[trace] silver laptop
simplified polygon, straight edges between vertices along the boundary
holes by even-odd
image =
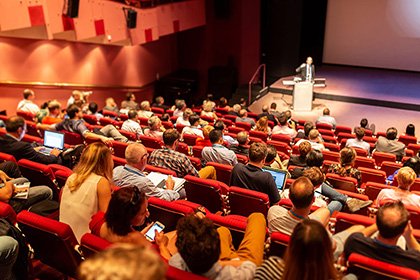
[[[262,167],[263,171],[268,172],[272,175],[276,184],[278,191],[281,192],[283,191],[286,185],[287,175],[287,171],[276,169],[268,167]]]
[[[63,150],[64,146],[64,134],[59,132],[51,131],[45,131],[44,134],[44,141],[43,146],[39,152],[43,153],[44,154],[49,155],[51,151],[55,148],[61,151]]]

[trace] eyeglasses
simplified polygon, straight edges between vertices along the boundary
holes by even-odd
[[[140,199],[140,191],[137,187],[133,187],[133,192],[130,200],[130,204],[134,206],[137,205]]]

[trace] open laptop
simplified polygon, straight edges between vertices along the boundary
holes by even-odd
[[[43,146],[39,152],[48,155],[50,154],[51,150],[55,148],[61,151],[63,150],[64,146],[64,134],[59,132],[51,131],[46,130],[44,133],[44,141]]]
[[[281,192],[283,191],[286,185],[287,175],[287,171],[276,169],[268,167],[262,167],[263,171],[268,172],[272,175],[275,181],[278,191]]]

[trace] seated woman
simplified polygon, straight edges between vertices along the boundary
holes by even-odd
[[[253,130],[263,132],[268,134],[271,135],[271,129],[268,124],[268,119],[265,115],[264,117],[261,117],[257,122],[255,128],[253,128]]]
[[[111,152],[106,145],[99,142],[95,142],[86,147],[82,154],[78,165],[74,168],[74,172],[67,180],[65,185],[62,190],[62,196],[60,206],[60,215],[59,220],[69,225],[72,229],[79,242],[83,234],[89,232],[89,225],[92,215],[100,211],[106,211],[111,197],[111,186],[113,167],[113,162]]]
[[[291,236],[289,244],[285,254],[284,259],[274,256],[269,257],[256,271],[254,279],[309,279],[342,279],[341,275],[336,269],[334,265],[333,248],[331,240],[324,226],[316,220],[305,219],[295,227]]]
[[[214,105],[213,107],[213,102],[206,102],[203,106],[203,110],[201,112],[201,116],[204,116],[212,118],[215,120],[219,119],[218,118],[216,114],[213,111]]]
[[[407,166],[400,169],[397,174],[396,177],[398,184],[398,188],[383,189],[378,195],[377,199],[377,203],[379,206],[381,202],[387,200],[400,200],[406,205],[420,207],[420,196],[416,194],[410,192],[410,188],[413,184],[417,176],[413,169]]]
[[[207,125],[202,128],[204,138],[197,138],[196,141],[196,145],[198,146],[207,147],[205,146],[211,147],[212,145],[211,140],[210,142],[209,136],[210,132],[214,129],[214,127],[209,125]]]
[[[113,193],[107,210],[105,214],[105,220],[100,229],[100,237],[101,237],[113,243],[119,242],[120,243],[129,243],[149,246],[150,244],[141,232],[135,230],[133,227],[142,226],[145,222],[147,217],[149,216],[147,199],[144,192],[142,192],[136,187],[123,187]]]
[[[354,149],[350,147],[344,147],[340,152],[340,164],[333,164],[329,167],[328,172],[329,173],[339,174],[339,175],[344,177],[346,176],[356,178],[358,182],[358,186],[360,186],[361,182],[361,172],[357,169],[353,167],[356,157],[356,153]]]
[[[144,135],[160,139],[161,140],[163,140],[163,133],[165,130],[164,126],[162,124],[160,119],[156,116],[152,116],[148,121],[148,127],[144,129]]]
[[[225,97],[221,97],[219,100],[219,104],[218,108],[224,109],[228,111],[230,110],[230,105],[229,107],[228,102],[226,98]]]
[[[189,117],[193,114],[193,111],[189,108],[187,108],[183,113],[183,115],[177,118],[175,125],[175,126],[179,124],[186,126],[190,126],[191,125],[189,121]]]

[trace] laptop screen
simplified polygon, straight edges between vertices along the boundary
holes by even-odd
[[[275,181],[277,188],[279,191],[283,191],[286,184],[287,175],[287,171],[275,169],[267,167],[263,167],[263,169],[265,172],[269,172],[273,177]]]
[[[64,134],[62,133],[52,131],[48,131],[46,130],[44,134],[44,146],[50,148],[56,148],[60,150],[63,150],[64,146]]]

